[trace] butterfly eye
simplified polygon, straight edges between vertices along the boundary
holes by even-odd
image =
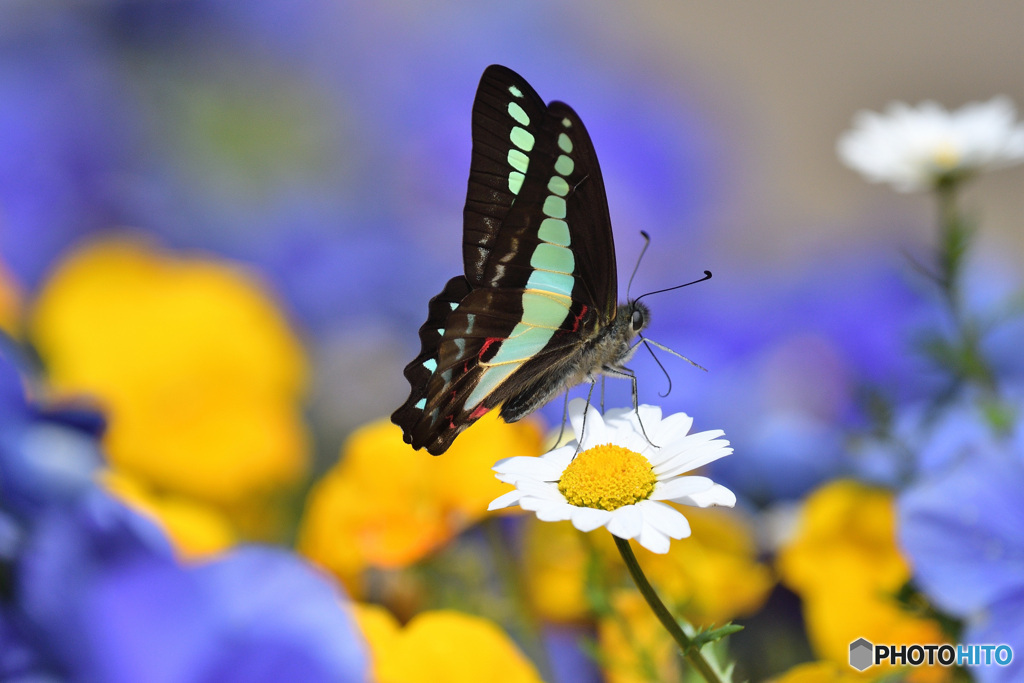
[[[631,325],[634,332],[638,331],[643,328],[644,324],[644,316],[642,311],[638,309],[633,311],[631,321]]]

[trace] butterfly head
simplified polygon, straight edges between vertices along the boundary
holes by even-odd
[[[619,307],[619,315],[622,315],[630,321],[629,327],[632,334],[630,336],[634,336],[647,327],[650,321],[650,311],[648,307],[638,301],[631,301]]]

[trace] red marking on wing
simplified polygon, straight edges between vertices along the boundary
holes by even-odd
[[[489,408],[483,405],[478,405],[472,412],[469,417],[470,420],[475,420],[481,417],[489,411]]]
[[[448,419],[449,419],[449,428],[453,429],[457,428],[454,422],[454,415],[450,415]]]
[[[578,332],[581,322],[583,318],[586,314],[588,310],[587,305],[583,304],[580,312],[575,316],[573,324],[572,332]]]
[[[483,344],[478,355],[479,358],[483,359],[484,355],[492,344],[503,341],[503,338],[492,337],[488,337]]]

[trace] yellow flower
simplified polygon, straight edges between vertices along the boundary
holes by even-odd
[[[173,495],[157,495],[142,483],[124,473],[108,470],[102,474],[102,482],[108,491],[133,508],[148,516],[162,527],[182,559],[197,559],[218,553],[234,545],[237,541],[237,535],[232,525],[225,516],[218,511],[198,501]]]
[[[693,623],[700,625],[722,624],[734,618],[751,614],[762,606],[775,581],[769,568],[757,560],[757,551],[751,527],[738,512],[716,508],[686,510],[693,534],[666,554],[653,553],[638,545],[635,552],[644,571],[663,599]],[[534,607],[544,618],[554,621],[572,621],[588,618],[589,610],[584,594],[587,554],[582,535],[574,531],[571,523],[531,523],[527,526],[525,552],[528,583]],[[600,551],[601,561],[616,568],[618,577],[625,580],[625,569],[611,538],[599,536],[593,539]]]
[[[19,287],[7,269],[0,262],[0,330],[12,335],[17,335],[20,331],[21,309],[23,296]]]
[[[568,521],[553,523],[541,522],[532,516],[525,522],[524,537],[524,575],[532,610],[545,620],[562,623],[591,619],[591,610],[586,597],[586,581],[588,557],[588,547],[583,535]]]
[[[771,569],[757,560],[757,549],[752,529],[739,512],[720,509],[687,510],[692,536],[680,545],[679,551],[661,555],[638,548],[634,549],[639,561],[649,579],[666,601],[674,603],[687,619],[698,626],[720,625],[737,617],[748,616],[761,608],[775,582]]]
[[[355,617],[370,647],[374,679],[378,683],[476,683],[483,680],[492,683],[541,683],[541,679],[532,663],[523,655],[508,636],[493,623],[485,619],[448,610],[431,611],[417,615],[403,629],[392,615],[378,606],[354,604]]]
[[[862,683],[874,678],[870,673],[860,674],[846,664],[841,665],[834,662],[821,661],[801,664],[792,668],[781,676],[772,679],[770,683]]]
[[[614,614],[600,620],[598,625],[599,663],[604,671],[608,683],[648,683],[652,681],[675,681],[682,680],[678,646],[661,624],[641,595],[634,590],[620,590],[613,596],[612,603]]]
[[[357,430],[345,444],[339,463],[316,484],[308,497],[300,531],[299,551],[340,576],[352,590],[358,590],[358,575],[365,567],[398,568],[416,562],[486,515],[489,501],[509,488],[494,478],[489,468],[496,457],[539,454],[542,447],[540,430],[528,420],[509,425],[489,414],[460,436],[444,456],[434,457],[415,451],[403,442],[401,430],[384,419]]]
[[[796,536],[779,554],[777,564],[782,581],[802,597],[808,633],[813,648],[820,658],[844,665],[848,664],[849,644],[860,637],[882,644],[948,643],[936,622],[914,616],[901,608],[893,597],[910,577],[910,568],[896,546],[894,501],[891,493],[850,481],[838,481],[826,485],[809,496],[805,503]],[[940,681],[949,679],[949,670],[936,666],[911,669],[907,680],[920,681]],[[871,670],[876,674],[892,669],[884,665]]]
[[[31,334],[46,364],[52,387],[61,394],[91,393],[103,403],[111,422],[105,441],[111,464],[157,489],[193,497],[227,508],[244,508],[250,500],[299,482],[307,468],[307,436],[299,408],[308,375],[302,348],[281,313],[255,278],[237,268],[208,258],[172,256],[130,241],[110,241],[87,246],[62,264],[42,291],[31,321]]]

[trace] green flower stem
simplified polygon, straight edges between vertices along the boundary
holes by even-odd
[[[613,535],[614,540],[635,584],[661,623],[672,636],[686,659],[702,676],[709,683],[722,683],[721,678],[688,636],[658,596],[644,574],[628,541]]]
[[[940,181],[935,188],[938,201],[940,238],[940,272],[939,281],[958,338],[956,342],[959,347],[956,371],[963,380],[974,382],[992,397],[996,392],[995,376],[981,352],[979,331],[965,311],[961,286],[962,265],[971,242],[971,228],[957,206],[957,192],[963,179],[951,177]]]

